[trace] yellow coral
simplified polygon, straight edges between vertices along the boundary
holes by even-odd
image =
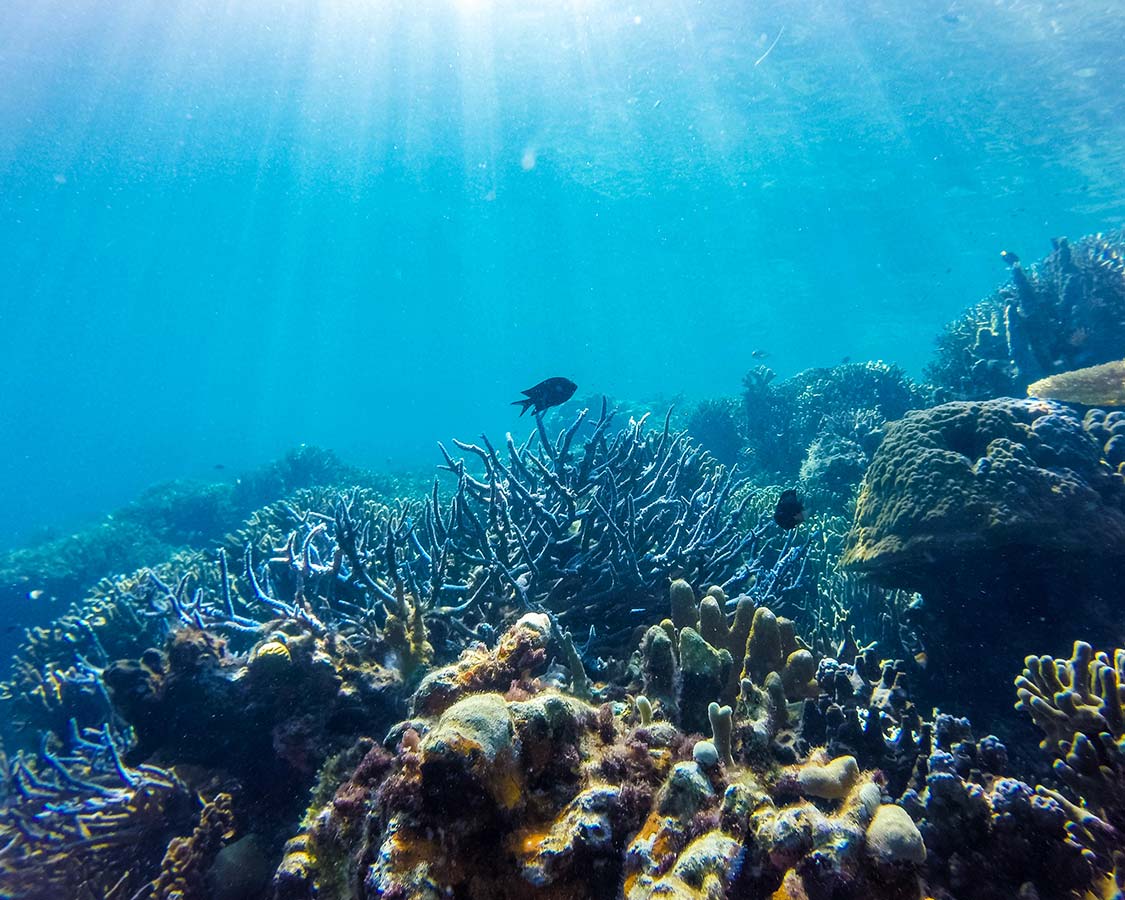
[[[251,653],[249,661],[251,665],[266,667],[276,667],[280,668],[286,666],[292,662],[291,654],[286,644],[279,640],[272,639],[256,646]]]

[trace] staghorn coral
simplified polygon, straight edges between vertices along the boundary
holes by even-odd
[[[937,352],[926,373],[928,379],[957,398],[972,399],[1022,395],[1030,383],[1050,375],[1120,359],[1125,330],[1125,232],[1088,235],[1073,243],[1064,238],[1054,239],[1052,253],[1027,269],[1017,264],[1011,269],[1012,280],[947,325],[937,344]]]
[[[587,423],[585,410],[554,440],[539,420],[536,433],[521,447],[509,438],[506,459],[490,444],[456,444],[484,468],[481,477],[474,476],[465,460],[456,460],[444,449],[448,469],[458,477],[458,491],[448,507],[440,507],[435,493],[425,523],[438,546],[445,542],[482,568],[479,589],[491,588],[477,603],[554,610],[562,626],[582,634],[595,625],[600,647],[627,644],[639,614],[656,610],[671,576],[682,576],[695,583],[716,583],[729,590],[751,578],[753,563],[763,564],[764,532],[745,530],[741,523],[743,505],[731,502],[739,481],[683,432],[672,432],[667,417],[662,431],[647,432],[645,416],[613,434],[610,428],[613,416],[604,402],[596,423]],[[575,438],[586,431],[586,445],[577,453]]]
[[[150,488],[136,500],[111,514],[102,522],[75,534],[0,555],[0,604],[26,600],[31,590],[66,603],[78,600],[108,574],[131,571],[143,566],[156,566],[183,548],[221,538],[257,507],[306,487],[329,484],[367,483],[392,496],[397,483],[344,465],[331,451],[301,445],[274,462],[242,476],[235,482],[200,483],[177,481]]]
[[[626,618],[613,599],[596,599],[629,624],[578,645],[540,594],[558,560],[524,555],[523,519],[503,506],[520,491],[509,482],[478,495],[465,469],[454,500],[384,506],[373,493],[314,490],[269,509],[226,543],[231,553],[250,549],[234,573],[224,553],[131,579],[125,606],[135,618],[117,620],[126,634],[74,631],[42,643],[41,681],[92,699],[90,719],[132,722],[140,743],[120,750],[125,771],[171,767],[207,797],[228,792],[240,828],[276,850],[297,825],[297,804],[320,770],[310,807],[276,869],[272,895],[281,898],[443,897],[553,898],[568,897],[882,898],[1056,896],[1098,886],[1114,861],[1116,834],[1107,802],[1079,799],[1072,786],[1034,788],[1002,780],[1006,753],[993,737],[974,741],[966,722],[945,715],[923,723],[908,690],[918,668],[858,645],[846,619],[833,622],[835,640],[802,641],[789,614],[808,582],[809,536],[792,534],[763,553],[764,531],[743,547],[740,590],[665,571],[653,596]],[[204,824],[189,792],[189,815],[158,809],[144,856],[105,855],[104,894],[155,889],[163,856],[168,892],[202,891],[199,874],[229,828],[218,808]],[[627,563],[634,535],[623,541],[609,525],[630,508],[616,479],[662,438],[631,428],[623,436],[602,433],[607,461],[587,495],[608,506],[594,567],[573,572],[579,607],[597,591],[597,574]],[[520,458],[533,472],[527,504],[567,501],[546,474],[579,465],[581,453],[557,467],[539,430]],[[661,465],[711,472],[686,443],[649,473],[658,493],[677,481]],[[1113,439],[1116,421],[1102,414],[1085,428],[1101,447]],[[86,777],[67,745],[51,742],[50,753],[74,778]],[[110,814],[98,822],[114,847],[130,820]],[[704,486],[680,511],[716,509]],[[403,713],[403,681],[416,688],[408,719],[385,731]],[[745,512],[769,501],[748,493],[729,505]],[[17,755],[8,769],[54,775]],[[7,810],[28,801],[9,777]],[[1057,448],[1054,422],[1032,449]],[[719,521],[704,514],[694,526],[701,534]],[[654,540],[669,540],[666,524],[655,523]],[[571,620],[585,634],[589,608]],[[915,790],[898,806],[892,801],[908,783]],[[50,712],[56,721],[72,706],[70,700]],[[496,640],[498,627],[523,616]],[[559,547],[544,535],[548,558]]]
[[[23,734],[10,732],[5,735],[13,746],[24,746],[28,734],[46,730],[62,736],[70,719],[76,719],[80,727],[97,727],[107,720],[109,705],[98,673],[113,659],[141,654],[147,647],[163,642],[170,624],[170,609],[160,607],[158,580],[175,572],[187,572],[198,578],[206,578],[210,564],[201,553],[182,552],[155,569],[101,580],[86,598],[72,606],[48,626],[28,628],[13,658],[10,676],[0,683],[0,701],[9,712],[0,722],[18,727]]]
[[[47,739],[35,760],[18,753],[6,770],[6,801],[0,809],[0,894],[25,900],[53,900],[64,897],[80,900],[127,900],[159,872],[167,842],[191,830],[198,805],[182,781],[171,772],[151,765],[128,766],[123,758],[126,749],[120,737],[109,728],[81,733],[72,725],[66,747]]]

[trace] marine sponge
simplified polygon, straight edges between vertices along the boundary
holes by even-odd
[[[528,613],[505,632],[492,650],[480,645],[466,649],[456,663],[433,670],[423,678],[412,700],[414,715],[438,715],[463,696],[482,691],[507,691],[513,682],[544,667],[546,662],[546,649],[550,640],[551,626],[549,617],[541,613]]]
[[[827,762],[818,762],[815,758],[797,768],[795,774],[797,789],[804,795],[829,800],[840,800],[846,797],[859,779],[860,772],[856,759],[851,756],[842,756]]]

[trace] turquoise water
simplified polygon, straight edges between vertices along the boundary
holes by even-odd
[[[734,394],[756,348],[781,375],[847,358],[894,360],[919,375],[942,323],[1005,279],[1001,248],[1031,260],[1048,251],[1051,236],[1102,230],[1125,222],[1125,20],[1115,2],[742,3],[462,0],[458,2],[73,1],[6,4],[0,11],[0,538],[5,543],[47,524],[63,528],[123,503],[153,481],[249,468],[302,441],[330,447],[354,463],[393,468],[431,465],[437,439],[514,429],[517,391],[553,374],[574,378],[580,393],[651,402]]]

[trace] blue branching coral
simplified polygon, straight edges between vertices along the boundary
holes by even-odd
[[[124,760],[126,747],[121,736],[110,727],[82,733],[72,724],[64,744],[46,736],[36,759],[19,754],[9,762],[4,773],[6,802],[0,810],[0,894],[31,900],[66,897],[83,900],[106,897],[128,898],[159,875],[161,861],[170,839],[191,830],[198,812],[198,802],[177,775],[153,765],[129,766]]]

